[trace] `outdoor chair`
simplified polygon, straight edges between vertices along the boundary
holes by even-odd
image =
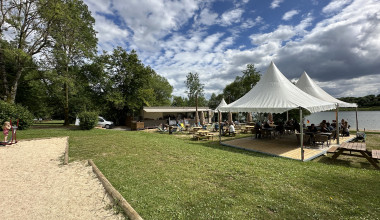
[[[315,134],[314,139],[314,144],[315,146],[319,145],[323,146],[321,147],[323,148],[325,141],[328,147],[328,136],[325,135]]]

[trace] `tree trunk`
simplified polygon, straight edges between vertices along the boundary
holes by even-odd
[[[67,126],[69,125],[69,86],[67,82],[64,84],[65,94],[65,104],[64,108],[65,118],[64,125]],[[66,80],[68,77],[68,65],[66,65]]]
[[[7,75],[5,69],[4,53],[4,48],[2,42],[0,42],[0,72],[2,80],[2,86],[4,91],[2,99],[5,101],[8,99],[9,93],[8,86]]]
[[[196,94],[196,126],[200,125],[199,124],[199,120],[198,109],[198,94]]]
[[[7,102],[14,104],[12,103],[15,103],[16,94],[17,94],[18,83],[20,79],[23,69],[22,65],[23,66],[24,65],[21,61],[20,57],[18,56],[17,55],[17,59],[16,63],[17,67],[16,76],[13,83],[11,88],[9,92],[8,91]]]

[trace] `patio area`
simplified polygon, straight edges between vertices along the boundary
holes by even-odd
[[[256,139],[251,137],[238,139],[227,141],[221,143],[222,145],[256,152],[267,154],[272,156],[276,156],[281,157],[298,160],[301,160],[301,149],[294,133],[289,135],[285,135],[271,139]],[[326,145],[316,147],[312,146],[305,146],[304,151],[304,161],[309,161],[326,153],[329,148],[333,145],[336,145],[336,140],[331,142],[329,147],[325,144]],[[348,137],[340,137],[340,143],[345,142],[355,137],[355,135],[352,135]]]

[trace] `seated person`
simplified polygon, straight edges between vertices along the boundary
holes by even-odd
[[[333,126],[328,122],[327,121],[326,125],[330,132],[334,130],[335,130]]]
[[[271,127],[270,124],[269,120],[265,122],[264,127],[265,128],[270,128]]]
[[[233,123],[231,123],[228,130],[229,134],[229,135],[234,134],[235,134],[235,128]]]
[[[308,129],[309,132],[318,132],[317,127],[316,129],[315,124],[311,124],[311,125]]]
[[[349,132],[349,128],[348,123],[349,122],[345,121],[342,128],[342,132],[343,136],[349,136],[350,135]]]
[[[278,122],[280,123],[276,123],[279,125],[276,127],[276,131],[278,131],[278,133],[282,135],[283,133],[284,135],[285,130],[284,126],[282,122]]]
[[[327,127],[326,123],[322,123],[321,126],[321,132],[330,132],[330,131]]]

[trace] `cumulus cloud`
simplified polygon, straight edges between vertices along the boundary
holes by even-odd
[[[273,0],[270,6],[270,8],[274,9],[280,6],[280,4],[284,1],[282,0]]]
[[[292,20],[292,17],[300,13],[299,12],[298,10],[292,10],[287,12],[283,15],[282,19],[286,21],[290,20],[291,18]]]
[[[274,26],[263,21],[264,19],[257,14],[256,16],[244,17],[245,12],[240,5],[219,15],[213,11],[209,4],[202,1],[195,1],[185,0],[181,2],[160,0],[154,1],[142,0],[144,1],[131,0],[126,6],[123,0],[115,0],[112,5],[106,5],[102,12],[96,15],[96,29],[99,33],[99,42],[107,47],[128,42],[128,48],[137,48],[140,57],[145,65],[150,65],[156,72],[165,77],[174,87],[174,95],[184,95],[186,74],[190,72],[198,72],[205,87],[206,96],[210,96],[212,92],[220,93],[225,86],[233,81],[249,63],[253,63],[257,69],[264,73],[272,59],[279,68],[289,79],[298,78],[304,70],[324,89],[335,97],[350,96],[361,96],[370,93],[378,93],[380,81],[379,75],[380,61],[380,14],[378,10],[380,3],[376,0],[332,1],[319,12],[314,11],[303,15],[302,20],[294,25],[285,25],[281,24]],[[117,11],[125,27],[115,24],[102,15],[110,11]],[[295,19],[296,12],[289,11],[283,15],[284,20]],[[276,0],[271,3],[271,8],[277,8],[284,1]],[[324,19],[315,19],[312,14],[322,14]],[[96,0],[85,0],[93,3],[93,8],[103,8],[96,5]],[[247,37],[238,33],[245,31],[251,34]],[[255,31],[249,32],[253,26]],[[240,1],[233,1],[238,5]]]
[[[196,20],[201,24],[208,25],[212,25],[216,23],[218,16],[218,14],[216,13],[211,12],[208,8],[204,8],[201,12],[198,19]]]
[[[221,15],[220,21],[219,21],[222,26],[228,26],[234,23],[240,22],[241,20],[242,15],[244,11],[244,10],[237,8],[239,9],[234,9],[226,12]]]
[[[172,32],[177,30],[191,18],[193,17],[194,13],[199,7],[197,2],[192,0],[174,1],[157,0],[153,1],[147,0],[129,0],[127,5],[124,0],[113,0],[113,7],[123,19],[126,24],[133,32],[133,41],[139,49],[149,51],[155,51],[161,49],[158,48],[159,40],[163,38]]]
[[[326,14],[329,14],[334,13],[339,11],[347,5],[351,3],[353,1],[351,0],[333,0],[326,6],[322,9],[322,12]]]

